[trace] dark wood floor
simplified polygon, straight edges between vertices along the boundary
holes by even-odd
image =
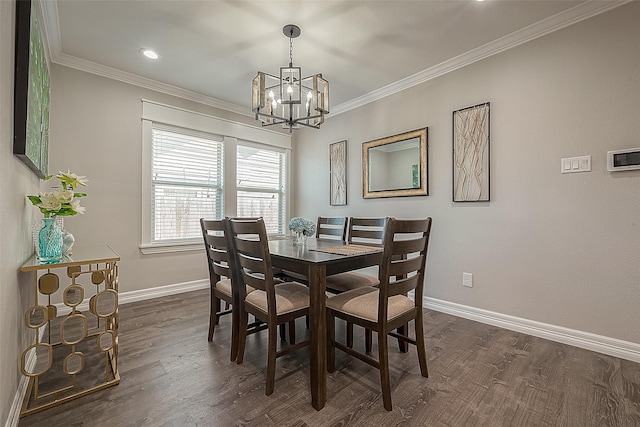
[[[391,426],[640,426],[640,364],[635,363],[436,312],[426,311],[425,328],[430,378],[421,378],[414,347],[406,354],[399,353],[394,342],[390,356],[393,412],[385,412],[381,400],[378,371],[358,360],[337,351],[337,371],[328,377],[328,401],[324,409],[316,412],[310,404],[307,348],[278,360],[275,391],[271,396],[264,396],[266,361],[266,332],[249,337],[244,365],[229,362],[229,315],[221,321],[212,343],[207,342],[208,291],[198,291],[120,306],[120,384],[107,389],[21,419],[19,426]],[[296,331],[301,338],[307,332],[301,320]],[[363,347],[363,334],[358,331],[355,344]]]

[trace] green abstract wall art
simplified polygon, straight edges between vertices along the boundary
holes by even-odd
[[[50,92],[50,77],[44,48],[40,22],[30,0],[17,0],[16,5],[16,41],[14,99],[14,154],[19,158],[42,179],[48,174],[49,118]]]

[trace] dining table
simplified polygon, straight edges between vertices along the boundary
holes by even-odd
[[[326,292],[326,276],[378,265],[382,258],[382,250],[377,247],[349,244],[340,240],[330,239],[308,238],[304,244],[296,244],[292,238],[269,239],[269,248],[273,267],[301,274],[307,277],[310,297],[309,322],[310,344],[310,382],[312,406],[317,410],[322,409],[326,403],[327,393],[327,357]]]

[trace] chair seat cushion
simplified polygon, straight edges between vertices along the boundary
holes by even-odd
[[[354,289],[365,287],[370,287],[379,285],[379,282],[378,278],[372,275],[356,272],[346,272],[329,276],[326,277],[326,288],[331,291],[344,292]]]
[[[308,288],[301,284],[294,282],[286,282],[274,286],[276,297],[276,314],[279,315],[304,308],[309,307],[309,295]],[[256,290],[246,295],[246,302],[267,313],[267,295],[265,291],[261,290]]]
[[[232,289],[231,280],[227,278],[228,279],[223,279],[217,282],[215,288],[216,286],[216,289],[230,297],[232,296]],[[252,292],[255,291],[255,288],[251,287],[252,286],[247,286],[246,291],[247,295],[248,294]]]
[[[327,308],[365,319],[374,322],[378,322],[378,311],[379,289],[371,287],[363,287],[336,295],[327,299],[326,304]],[[387,319],[391,320],[404,313],[413,309],[415,305],[413,301],[404,295],[396,295],[389,298],[388,303],[388,308]]]

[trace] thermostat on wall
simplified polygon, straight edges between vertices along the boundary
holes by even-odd
[[[607,171],[623,171],[640,169],[640,148],[633,148],[631,149],[627,149],[611,151],[608,151],[607,156]]]

